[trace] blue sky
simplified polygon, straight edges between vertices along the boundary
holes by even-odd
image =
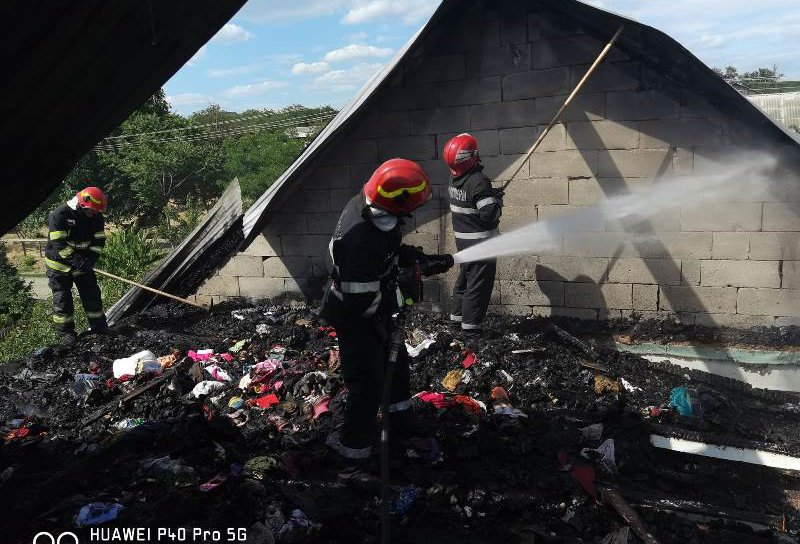
[[[279,108],[293,104],[342,106],[418,29],[436,8],[437,0],[250,0],[242,10],[164,86],[168,97],[176,112],[187,114],[215,103],[228,110],[239,111],[250,108]],[[590,0],[590,4],[626,15],[667,32],[710,66],[734,65],[745,70],[776,64],[787,78],[800,79],[800,0]]]

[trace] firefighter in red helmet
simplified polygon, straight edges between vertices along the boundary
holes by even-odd
[[[342,427],[329,436],[328,443],[344,466],[340,474],[344,480],[371,479],[367,467],[377,429],[376,417],[380,402],[391,341],[392,317],[407,300],[408,293],[400,293],[401,269],[419,264],[423,275],[443,273],[453,266],[453,258],[449,255],[426,256],[420,249],[401,244],[403,218],[430,199],[429,177],[417,163],[403,159],[391,159],[378,167],[359,194],[353,197],[345,206],[329,244],[326,260],[331,280],[323,299],[320,315],[336,328],[340,349],[343,376],[348,392]],[[392,379],[390,415],[393,429],[409,429],[410,391],[408,357],[403,348]]]
[[[450,207],[456,247],[460,251],[498,234],[498,226],[502,211],[502,193],[493,188],[480,163],[477,141],[472,135],[465,133],[454,137],[445,144],[443,156],[452,176],[449,191]],[[473,340],[480,338],[496,275],[496,260],[486,260],[460,264],[459,274],[453,291],[450,317],[452,326],[461,329],[464,338]]]
[[[103,215],[107,208],[107,199],[102,190],[96,187],[88,187],[78,192],[72,199],[50,212],[48,219],[48,241],[45,252],[45,260],[49,286],[52,290],[54,311],[53,315],[54,325],[60,335],[62,345],[72,345],[76,339],[72,290],[73,283],[77,288],[91,331],[97,333],[108,333],[108,328],[102,306],[101,293],[94,270],[94,265],[102,252],[105,244],[104,220]]]

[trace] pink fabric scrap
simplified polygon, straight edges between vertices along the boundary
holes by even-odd
[[[466,351],[465,353],[466,355],[461,364],[462,364],[463,368],[467,369],[473,365],[477,362],[477,357],[473,351]]]
[[[209,359],[213,356],[213,349],[205,349],[201,350],[189,350],[187,354],[189,358],[196,362],[197,361],[205,361]]]

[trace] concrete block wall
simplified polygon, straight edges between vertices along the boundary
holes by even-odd
[[[446,193],[448,175],[440,153],[446,140],[467,130],[477,137],[486,173],[500,185],[519,167],[522,157],[602,48],[604,40],[529,1],[507,0],[495,11],[484,11],[478,1],[429,34],[421,50],[403,60],[397,73],[347,132],[309,165],[291,194],[253,245],[234,257],[198,291],[198,298],[266,298],[288,293],[318,299],[326,276],[322,257],[342,207],[358,192],[380,161],[397,156],[419,161],[431,177],[435,197],[406,226],[406,240],[431,252],[455,252]],[[542,254],[500,259],[491,311],[517,315],[552,315],[604,319],[638,314],[648,317],[676,316],[686,323],[739,326],[794,324],[800,318],[800,185],[787,178],[785,184],[733,202],[665,213],[635,225],[587,220],[562,236],[556,249]],[[726,160],[722,152],[732,144],[745,145],[763,138],[739,123],[732,113],[719,111],[691,88],[685,88],[616,48],[507,189],[501,231],[561,216],[673,176],[712,171]],[[429,309],[446,311],[456,271],[427,282]],[[644,233],[650,236],[621,242],[620,231]]]

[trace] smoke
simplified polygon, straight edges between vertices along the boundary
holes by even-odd
[[[605,225],[607,229],[616,222],[624,227],[618,232],[605,232],[612,240],[615,235],[620,244],[654,238],[654,228],[648,228],[650,220],[666,212],[681,214],[694,210],[711,209],[714,205],[729,202],[749,202],[762,200],[767,194],[779,188],[774,178],[778,161],[775,157],[764,153],[742,152],[718,161],[711,172],[653,182],[642,188],[633,189],[628,193],[606,199],[596,205],[554,219],[532,223],[477,244],[454,255],[455,261],[461,263],[512,255],[553,253],[560,251],[564,233],[586,230],[585,225]]]

